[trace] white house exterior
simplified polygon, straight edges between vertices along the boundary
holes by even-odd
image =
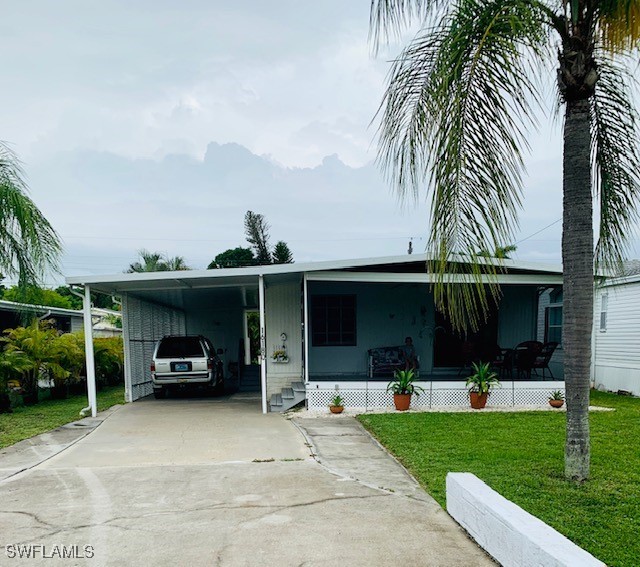
[[[286,409],[286,399],[296,400],[300,392],[310,408],[325,408],[337,389],[350,407],[375,408],[391,405],[390,395],[385,391],[389,376],[373,378],[368,375],[368,349],[402,344],[411,335],[421,360],[420,377],[425,393],[414,402],[419,406],[466,405],[465,374],[461,374],[460,339],[449,329],[446,317],[436,312],[430,287],[436,277],[426,272],[426,255],[404,256],[196,271],[164,272],[66,278],[69,284],[85,286],[85,298],[88,290],[122,296],[126,399],[132,402],[153,392],[149,369],[155,341],[168,334],[200,334],[209,337],[216,348],[224,349],[225,370],[237,363],[241,377],[247,368],[246,313],[258,311],[260,319],[260,385],[262,411]],[[479,356],[498,345],[511,348],[524,341],[537,339],[538,301],[540,291],[563,284],[559,267],[504,260],[498,279],[504,296],[487,324],[467,340],[477,346]],[[508,376],[489,402],[496,405],[525,405],[545,403],[549,392],[564,387],[563,381],[515,380]],[[273,360],[274,352],[285,347],[287,360]],[[464,276],[450,276],[452,283]]]
[[[613,391],[623,390],[640,397],[640,263],[636,261],[629,266],[625,276],[609,279],[597,286],[594,304],[594,317],[592,379],[595,387]]]

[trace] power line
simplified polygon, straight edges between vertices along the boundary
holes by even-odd
[[[530,235],[514,243],[514,245],[517,245],[523,242],[528,240],[534,236],[557,224],[562,221],[562,217]]]

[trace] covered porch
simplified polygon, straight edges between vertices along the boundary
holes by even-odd
[[[468,406],[468,396],[465,384],[472,361],[495,362],[502,386],[490,396],[489,406],[530,406],[546,404],[550,392],[564,389],[561,365],[554,365],[552,375],[547,368],[524,371],[515,364],[516,346],[533,341],[541,345],[545,338],[539,299],[544,290],[562,285],[561,273],[506,273],[499,276],[503,296],[484,325],[476,333],[456,334],[446,316],[436,310],[431,289],[432,275],[425,273],[340,271],[342,272],[305,274],[305,288],[307,317],[305,339],[306,360],[305,375],[308,409],[325,408],[338,392],[347,407],[369,409],[393,406],[392,394],[386,392],[386,386],[393,376],[394,363],[404,369],[397,353],[407,337],[411,337],[419,362],[419,384],[424,391],[420,396],[414,396],[413,407]],[[372,364],[373,354],[384,351],[388,362],[379,369]],[[506,351],[512,356],[511,368],[499,367],[499,354]]]

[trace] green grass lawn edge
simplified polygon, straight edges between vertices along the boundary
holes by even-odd
[[[88,405],[86,394],[72,396],[63,400],[44,400],[33,406],[24,406],[15,408],[11,414],[0,414],[0,449],[7,447],[25,439],[41,434],[66,424],[80,419],[79,412]],[[124,385],[102,388],[97,394],[98,411],[103,411],[117,404],[124,403]]]
[[[363,414],[357,418],[415,477],[420,483],[442,506],[446,506],[445,479],[447,472],[472,472],[495,490],[550,525],[608,565],[636,567],[640,563],[640,423],[640,399],[593,391],[592,405],[616,408],[614,412],[591,412],[592,475],[588,482],[580,486],[563,479],[565,422],[565,412],[529,412],[507,413],[489,412],[457,413]]]

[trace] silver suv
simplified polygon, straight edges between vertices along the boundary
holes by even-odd
[[[198,386],[212,389],[215,393],[220,394],[224,391],[223,365],[218,355],[223,353],[222,349],[215,350],[210,340],[202,335],[188,335],[186,336],[166,336],[159,340],[156,344],[151,365],[151,374],[154,392],[154,396],[159,399],[164,398],[169,388],[180,388],[190,386]]]

